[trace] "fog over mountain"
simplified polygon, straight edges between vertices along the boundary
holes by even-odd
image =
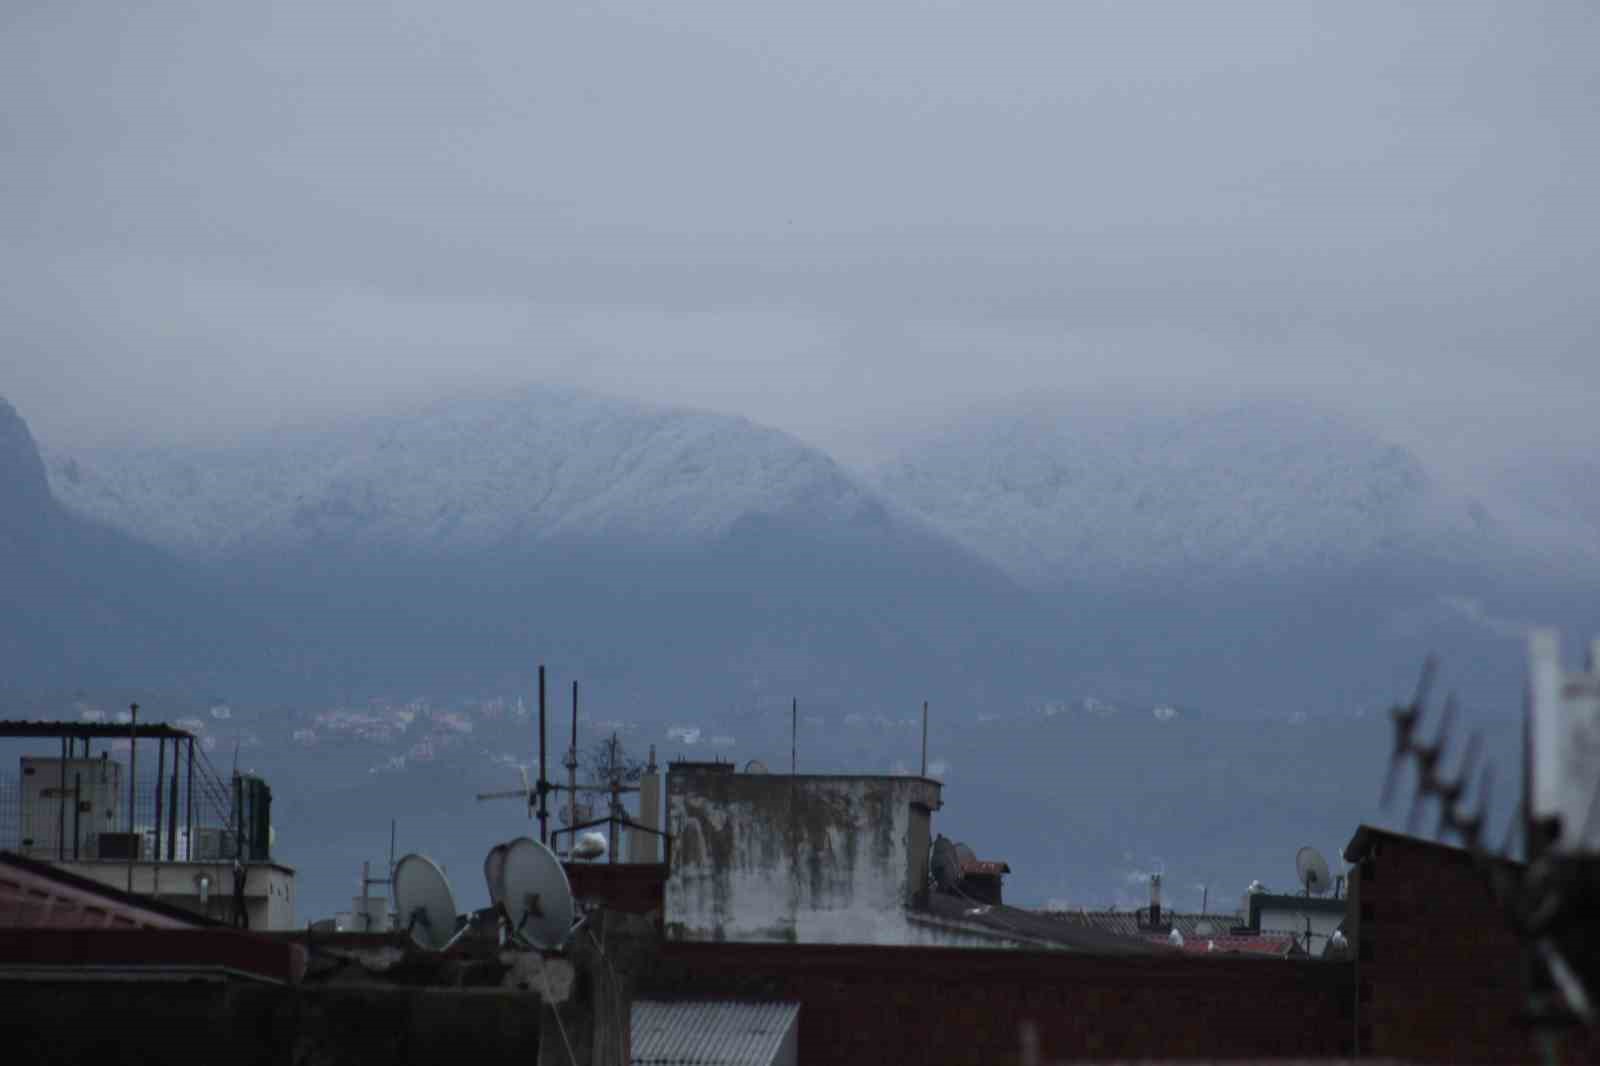
[[[80,462],[68,448],[51,463],[52,488],[66,505],[192,558],[224,561],[324,547],[450,555],[555,542],[614,538],[652,547],[685,546],[723,538],[743,519],[757,515],[804,528],[840,530],[888,523],[880,503],[825,456],[775,431],[732,417],[654,407],[565,389],[522,388],[427,405],[404,413],[260,435],[221,449],[98,450]]]
[[[514,817],[471,807],[469,793],[527,762],[534,665],[584,681],[586,735],[617,728],[635,750],[781,761],[790,698],[801,700],[807,766],[873,772],[912,771],[920,700],[934,702],[933,770],[950,783],[949,827],[1009,855],[1019,899],[1121,900],[1152,861],[1217,877],[1261,875],[1258,856],[1370,820],[1386,735],[1379,710],[1409,691],[1424,655],[1438,652],[1501,763],[1512,763],[1525,621],[1582,625],[1581,568],[1549,566],[1485,506],[1438,486],[1415,456],[1326,411],[1225,408],[1182,416],[1091,415],[1034,403],[950,425],[885,465],[856,476],[816,449],[744,420],[548,387],[458,395],[385,416],[336,421],[210,446],[84,450],[58,440],[42,460],[20,415],[4,408],[8,607],[1,630],[12,713],[63,713],[137,693],[284,782],[294,861],[329,879],[388,815],[441,838],[454,820]],[[1221,848],[1213,839],[1244,818],[1252,833]],[[1294,802],[1268,802],[1284,781],[1302,788]],[[204,714],[219,699],[233,705],[225,720]]]

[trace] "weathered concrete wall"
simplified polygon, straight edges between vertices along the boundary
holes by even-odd
[[[232,920],[233,867],[231,862],[139,862],[132,863],[133,892],[225,923]],[[267,863],[246,863],[245,900],[250,929],[261,931],[280,931],[297,929],[294,892],[295,871],[287,866]],[[127,889],[129,863],[113,860],[88,860],[57,863],[61,869],[117,889]],[[198,877],[210,878],[207,903],[200,904]]]
[[[668,935],[679,939],[897,944],[927,941],[910,927],[905,911],[926,883],[927,813],[940,807],[940,783],[916,777],[743,774],[709,769],[672,767],[667,780],[667,825],[675,837],[666,894]]]

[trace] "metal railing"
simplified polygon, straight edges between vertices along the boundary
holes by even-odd
[[[238,834],[230,791],[209,769],[198,768],[192,778],[169,767],[158,778],[155,772],[139,772],[130,790],[126,765],[98,776],[88,761],[69,763],[64,790],[60,782],[43,782],[44,787],[26,791],[24,779],[16,773],[0,773],[0,848],[45,861],[137,860],[142,861],[225,861],[237,854]]]

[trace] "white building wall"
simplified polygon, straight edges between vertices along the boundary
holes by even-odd
[[[232,917],[233,863],[144,862],[132,863],[133,892],[225,923]],[[278,931],[296,929],[293,869],[275,864],[246,863],[245,901],[250,930]],[[59,868],[116,889],[127,890],[130,863],[110,860],[55,863]],[[209,877],[208,900],[201,904],[199,884],[200,877]]]
[[[672,866],[666,888],[667,934],[684,939],[884,944],[928,943],[935,933],[913,927],[904,910],[926,886],[928,819],[940,803],[940,784],[923,778],[754,774],[674,766],[667,780],[667,826],[674,836]]]

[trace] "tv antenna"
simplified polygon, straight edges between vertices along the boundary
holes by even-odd
[[[548,847],[528,838],[519,838],[509,843],[503,869],[503,901],[512,936],[542,950],[556,950],[564,944],[574,928],[574,903],[566,873],[557,857]]]
[[[393,890],[399,915],[405,921],[407,934],[418,946],[430,951],[443,951],[454,945],[471,927],[466,923],[457,931],[458,919],[453,897],[444,873],[434,862],[423,855],[412,853],[403,857],[395,867]]]
[[[1297,878],[1304,888],[1306,896],[1321,896],[1328,892],[1332,884],[1332,880],[1329,868],[1325,859],[1317,849],[1307,846],[1299,849],[1296,858]]]

